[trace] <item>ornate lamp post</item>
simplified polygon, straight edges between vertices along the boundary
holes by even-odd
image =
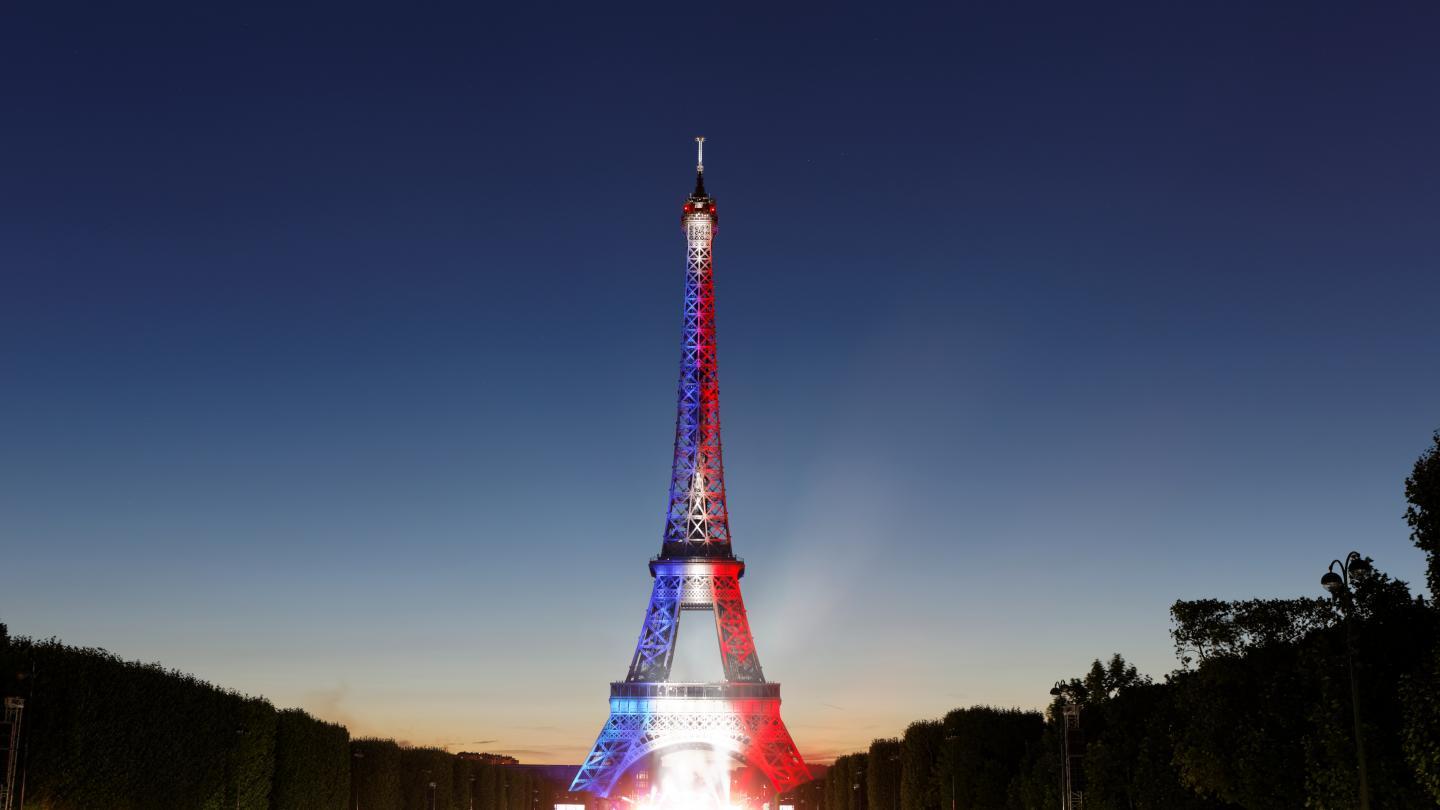
[[[1355,636],[1353,616],[1355,609],[1354,594],[1351,587],[1352,576],[1366,576],[1372,569],[1370,563],[1357,552],[1352,550],[1344,560],[1333,560],[1321,580],[1321,584],[1341,607],[1346,633],[1346,658],[1350,685],[1355,743],[1358,768],[1360,803],[1361,810],[1370,810],[1368,775],[1361,718],[1360,696],[1354,661],[1355,655]]]

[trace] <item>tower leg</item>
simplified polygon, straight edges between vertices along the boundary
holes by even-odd
[[[726,680],[734,682],[762,682],[764,678],[755,648],[737,577],[729,576],[716,576],[712,584],[714,611]]]
[[[680,596],[682,577],[677,575],[656,575],[644,623],[626,680],[631,682],[642,681],[667,681],[672,665],[681,607]]]

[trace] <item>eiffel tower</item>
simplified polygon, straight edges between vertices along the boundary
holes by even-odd
[[[809,779],[809,772],[780,716],[780,684],[764,680],[738,584],[746,566],[731,550],[721,453],[713,284],[712,243],[718,220],[715,202],[704,190],[703,138],[697,138],[696,186],[684,205],[681,219],[687,242],[682,350],[673,466],[661,553],[648,564],[654,583],[639,638],[625,681],[611,683],[610,715],[572,784],[571,791],[588,791],[606,798],[624,773],[653,755],[694,747],[724,753],[761,772],[775,791],[782,792]],[[716,623],[724,681],[707,683],[683,683],[669,681],[682,611],[712,611]]]

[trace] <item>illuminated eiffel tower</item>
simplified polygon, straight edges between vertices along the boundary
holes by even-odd
[[[809,773],[780,716],[780,684],[764,681],[738,583],[746,567],[731,551],[721,452],[711,247],[718,220],[715,202],[704,190],[703,138],[698,138],[696,189],[683,205],[682,221],[687,243],[682,349],[673,465],[662,552],[648,564],[655,583],[626,680],[611,684],[610,716],[570,788],[607,796],[625,773],[652,755],[688,748],[702,748],[727,754],[762,772],[775,791],[784,791],[809,779]],[[711,683],[682,683],[669,681],[681,613],[706,610],[714,613],[725,680]]]

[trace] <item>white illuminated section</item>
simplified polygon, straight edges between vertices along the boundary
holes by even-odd
[[[585,810],[585,804],[567,804],[557,803],[553,806],[555,810]]]

